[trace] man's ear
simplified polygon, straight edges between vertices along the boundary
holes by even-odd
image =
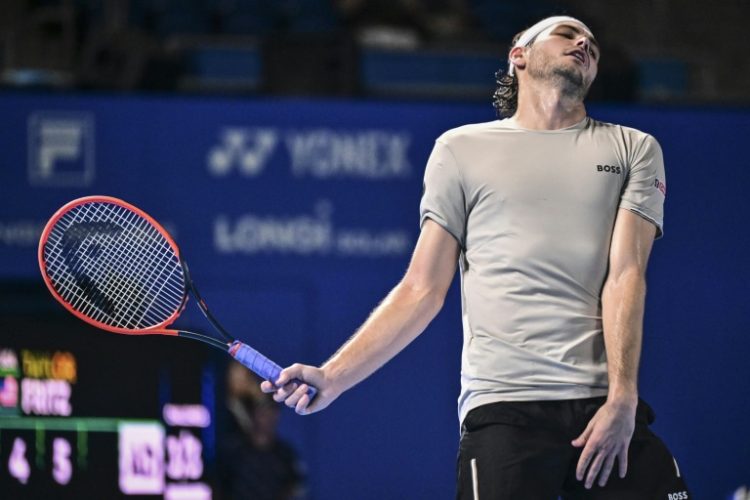
[[[526,63],[525,54],[525,47],[513,47],[509,53],[509,59],[514,65],[517,69],[521,69],[525,68]]]

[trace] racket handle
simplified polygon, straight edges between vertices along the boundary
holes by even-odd
[[[279,365],[275,363],[245,343],[238,341],[234,341],[230,347],[228,352],[238,361],[246,367],[264,379],[274,383],[278,378],[282,369]],[[311,402],[315,397],[317,393],[316,388],[308,384],[309,388],[307,392]],[[295,378],[292,382],[299,384],[305,383]]]

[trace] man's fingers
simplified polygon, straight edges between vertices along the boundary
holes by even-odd
[[[598,482],[599,486],[604,487],[606,484],[609,478],[614,465],[614,462],[617,455],[613,454],[609,454],[604,461],[604,464],[599,475],[599,480]]]
[[[277,402],[284,402],[297,388],[297,384],[292,383],[282,386],[283,387],[278,387],[273,396],[273,399]]]
[[[599,451],[593,461],[591,462],[586,479],[585,486],[588,490],[592,487],[597,475],[601,469],[604,459],[605,453]]]
[[[576,473],[576,477],[579,481],[583,480],[586,471],[595,453],[594,447],[587,446],[583,451],[579,459],[577,466]]]
[[[295,407],[295,412],[300,415],[304,415],[308,413],[307,406],[309,404],[310,400],[308,393],[308,386],[304,383],[299,389],[304,389],[304,393],[299,399]]]
[[[628,446],[624,446],[622,450],[618,455],[619,474],[620,478],[624,478],[627,474],[628,460]]]
[[[301,377],[302,367],[299,363],[296,363],[286,368],[281,371],[279,376],[276,381],[272,381],[276,386],[280,387],[285,385],[290,382],[290,381]]]
[[[284,403],[290,408],[296,408],[301,399],[306,395],[309,388],[306,384],[302,383],[285,399]],[[291,384],[296,385],[297,384]]]
[[[276,380],[268,380],[261,382],[260,387],[263,392],[272,394],[274,401],[284,404],[288,407],[294,409],[299,415],[306,415],[320,410],[326,407],[333,399],[329,399],[322,407],[320,403],[321,396],[315,398],[315,405],[312,398],[308,393],[314,386],[318,391],[322,391],[325,380],[320,369],[310,366],[296,363],[280,371]],[[311,404],[314,408],[310,408]]]

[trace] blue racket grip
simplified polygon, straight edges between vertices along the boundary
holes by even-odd
[[[229,349],[229,353],[238,361],[246,367],[264,379],[274,383],[278,378],[282,369],[279,365],[275,363],[245,343],[238,341],[234,341]],[[317,394],[317,389],[309,384],[306,384],[309,386],[307,393],[311,402]],[[292,382],[296,383],[300,386],[303,382],[295,378]]]

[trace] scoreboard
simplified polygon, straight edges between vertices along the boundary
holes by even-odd
[[[212,497],[211,468],[215,458],[215,394],[218,360],[199,343],[155,336],[133,337],[105,333],[64,314],[18,314],[0,311],[0,488],[2,498],[124,498],[207,499]]]

